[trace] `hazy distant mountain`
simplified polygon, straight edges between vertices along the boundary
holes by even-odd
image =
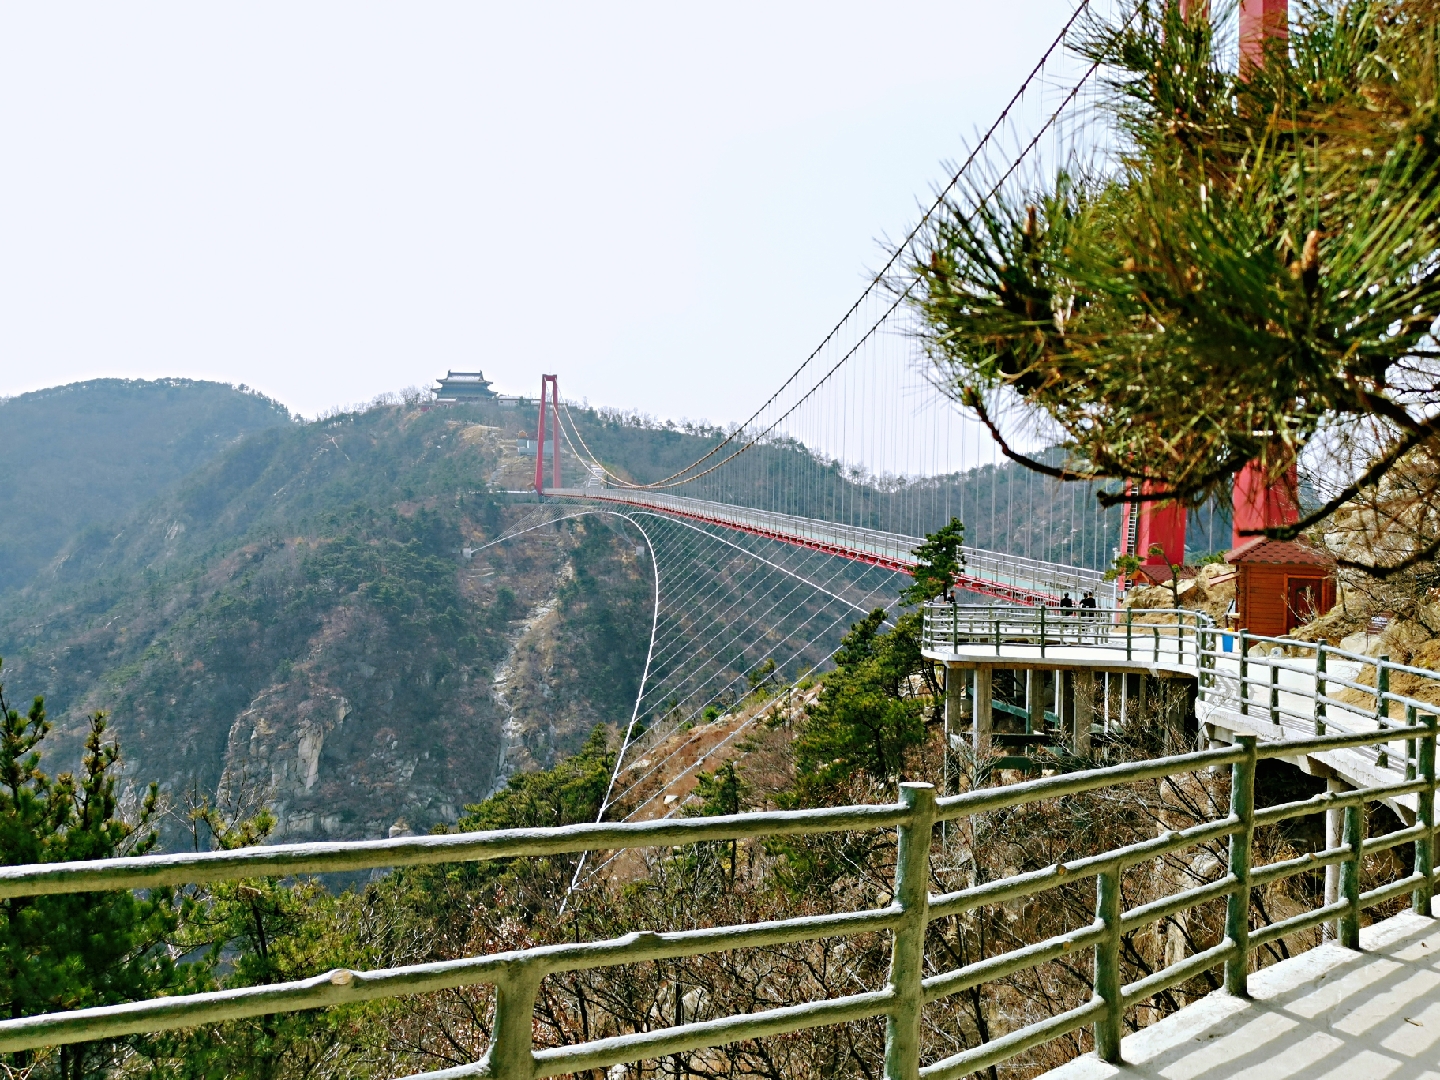
[[[282,405],[255,392],[218,383],[176,379],[154,381],[102,379],[43,390],[0,401],[0,593],[25,584],[79,532],[107,529],[251,432],[291,422],[290,412]]]

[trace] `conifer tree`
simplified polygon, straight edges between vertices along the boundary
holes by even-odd
[[[953,517],[948,523],[926,537],[925,541],[911,552],[917,557],[917,564],[912,571],[913,584],[902,590],[901,599],[904,604],[920,604],[939,596],[946,595],[953,586],[964,566],[963,543],[966,529],[960,520]]]
[[[10,898],[0,901],[0,1007],[11,1017],[135,1001],[194,983],[201,972],[177,962],[168,945],[180,923],[181,907],[171,889],[153,889],[146,897],[127,891]],[[42,698],[36,698],[25,715],[9,706],[0,687],[0,862],[9,865],[98,859],[146,853],[156,844],[157,788],[151,784],[132,821],[120,815],[116,790],[119,750],[106,736],[108,724],[104,712],[92,713],[79,775],[66,772],[52,778],[41,767],[41,745],[50,729]],[[76,1080],[105,1073],[121,1049],[112,1043],[84,1043],[61,1047],[47,1064],[63,1080]],[[11,1067],[33,1066],[32,1054],[11,1055]]]
[[[1289,37],[1267,42],[1263,63],[1233,64],[1221,33],[1235,6],[1137,0],[1111,24],[1091,22],[1079,44],[1101,67],[1103,131],[1092,141],[1118,148],[1107,161],[1074,161],[1043,183],[1006,186],[992,198],[953,199],[918,244],[910,265],[929,350],[950,392],[989,424],[1011,457],[1060,478],[1116,479],[1101,501],[1120,502],[1129,490],[1194,506],[1213,496],[1228,501],[1231,477],[1255,460],[1273,483],[1300,462],[1319,497],[1297,525],[1267,531],[1287,539],[1358,500],[1369,500],[1371,549],[1348,560],[1384,573],[1431,556],[1440,546],[1440,355],[1434,332],[1440,312],[1440,11],[1434,0],[1364,0],[1293,8]],[[1027,414],[1059,428],[1070,456],[1063,466],[1029,456],[1007,438],[1000,416],[1019,400]]]

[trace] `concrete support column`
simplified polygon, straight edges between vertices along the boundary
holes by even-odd
[[[1325,846],[1328,850],[1342,845],[1344,809],[1330,809],[1325,812]],[[1322,902],[1326,905],[1337,902],[1340,898],[1340,866],[1333,864],[1325,867],[1324,897]],[[1322,937],[1326,940],[1338,940],[1338,921],[1324,923],[1322,927]],[[1350,790],[1350,785],[1338,778],[1327,778],[1327,792],[1342,792]]]
[[[973,746],[977,758],[982,759],[990,754],[992,723],[992,668],[987,665],[980,665],[975,668],[973,704]]]
[[[1027,734],[1045,731],[1044,672],[1037,669],[1028,669],[1026,673],[1026,699],[1027,713],[1026,730]]]
[[[1142,672],[1138,676],[1138,690],[1136,698],[1136,704],[1137,712],[1143,717],[1147,708],[1147,698],[1148,678],[1146,674]]]
[[[1073,738],[1076,711],[1075,690],[1075,673],[1071,671],[1057,671],[1055,673],[1055,711],[1059,720],[1059,725],[1062,736],[1069,735]]]
[[[944,725],[947,748],[953,746],[964,726],[964,687],[967,671],[958,665],[952,663],[946,665],[945,672]]]
[[[1072,751],[1078,756],[1088,756],[1090,751],[1091,730],[1095,709],[1095,694],[1096,680],[1094,672],[1089,670],[1082,670],[1074,672],[1074,716],[1071,730],[1072,742]]]

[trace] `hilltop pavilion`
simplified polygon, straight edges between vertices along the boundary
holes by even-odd
[[[470,372],[461,372],[447,371],[447,376],[437,382],[436,393],[438,403],[458,403],[493,400],[498,396],[480,371]]]

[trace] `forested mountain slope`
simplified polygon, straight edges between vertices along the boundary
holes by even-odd
[[[237,815],[268,805],[278,816],[277,838],[359,838],[450,823],[515,771],[550,766],[580,746],[597,723],[617,727],[629,718],[645,656],[651,617],[650,574],[640,537],[613,516],[570,521],[487,547],[532,508],[502,491],[526,488],[535,467],[516,442],[535,433],[531,410],[496,403],[438,408],[397,401],[309,423],[292,422],[262,399],[225,388],[168,383],[64,390],[85,398],[171,402],[151,420],[166,431],[139,436],[134,457],[113,456],[114,492],[91,498],[88,478],[59,500],[40,500],[20,458],[7,498],[30,498],[10,519],[40,518],[48,536],[69,535],[0,605],[0,647],[11,695],[45,694],[58,730],[46,743],[56,771],[77,761],[89,711],[108,710],[134,784],[159,781],[178,815],[191,804],[215,800]],[[1085,499],[1030,500],[1031,480],[1014,466],[988,466],[939,481],[966,516],[972,542],[1057,558],[1078,546],[1102,555],[1107,536]],[[666,475],[715,444],[714,429],[674,427],[612,412],[574,410],[585,438],[606,463],[645,479]],[[42,476],[77,467],[74,446],[97,458],[105,425],[78,411],[68,419],[43,393],[36,401],[53,411],[45,437],[30,447]],[[237,415],[259,428],[221,446],[214,441],[238,425]],[[583,481],[578,460],[561,447],[566,483]],[[807,454],[802,446],[768,448],[776,463]],[[883,516],[886,490],[860,490]],[[168,826],[167,844],[185,841],[179,816]],[[192,416],[171,396],[198,403]]]
[[[77,755],[89,710],[109,709],[135,782],[158,780],[177,808],[210,798],[240,812],[268,803],[280,818],[278,837],[369,837],[454,820],[465,804],[483,798],[509,768],[548,764],[582,743],[592,726],[629,717],[649,626],[648,569],[638,564],[633,541],[604,523],[570,523],[475,553],[517,511],[486,496],[485,478],[515,445],[502,431],[452,410],[389,405],[322,421],[261,430],[232,447],[106,536],[83,532],[64,552],[53,569],[11,598],[0,614],[0,644],[12,693],[44,693],[56,722],[57,769]],[[503,699],[491,690],[496,675],[518,671]],[[502,728],[509,719],[510,743],[501,769]]]
[[[103,379],[40,390],[0,402],[0,592],[25,584],[77,533],[92,528],[98,537],[144,503],[251,432],[290,423],[285,407],[252,391],[212,382],[171,379],[155,381]]]

